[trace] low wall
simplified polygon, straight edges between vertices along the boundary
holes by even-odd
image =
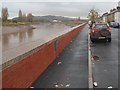
[[[2,71],[2,88],[28,88],[38,77],[38,76],[42,74],[45,70],[55,59],[64,49],[70,42],[78,33],[85,25],[84,23],[83,25],[79,25],[81,26],[75,28],[71,31],[50,41],[43,45],[34,49],[35,50],[32,50],[33,53],[28,56],[22,60],[21,60],[18,62],[7,68]]]

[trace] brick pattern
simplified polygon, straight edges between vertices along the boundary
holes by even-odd
[[[8,68],[4,69],[2,72],[2,88],[28,88],[38,77],[38,76],[42,74],[43,72],[55,59],[63,50],[70,42],[78,33],[85,25],[83,25],[66,34],[62,36],[57,38],[58,42],[58,46],[56,51],[54,45],[54,40],[51,42],[50,42],[46,45],[36,52],[35,52],[22,60],[16,63]]]

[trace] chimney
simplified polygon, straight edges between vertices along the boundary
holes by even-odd
[[[110,12],[114,11],[112,10],[111,8]]]
[[[117,9],[113,8],[113,12],[114,11]]]
[[[118,6],[117,9],[118,12],[120,12],[120,6]]]

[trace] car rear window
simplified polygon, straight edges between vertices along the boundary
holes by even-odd
[[[119,25],[119,23],[114,23],[115,25]]]
[[[98,24],[94,26],[96,27],[94,28],[99,29],[107,29],[107,25],[105,24]]]

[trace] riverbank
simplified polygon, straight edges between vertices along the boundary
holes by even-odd
[[[60,24],[61,26],[61,24],[71,27],[71,28],[78,25],[84,23],[82,22],[76,22],[73,21],[69,22],[56,22],[58,23],[50,22],[36,22],[29,24],[31,23],[24,23],[20,22],[19,24],[19,21],[16,25],[12,23],[10,26],[10,22],[8,26],[8,23],[4,23],[4,26],[2,23],[2,34],[7,34],[21,32],[34,29],[37,28],[34,26],[38,26],[42,25],[40,26],[44,25],[48,25],[48,27],[51,23],[52,25],[56,24]],[[5,26],[5,24],[6,24],[6,25]]]
[[[29,30],[35,29],[36,28],[31,25],[23,25],[21,26],[3,26],[2,29],[2,34],[7,34],[20,32],[24,31]]]
[[[31,22],[15,22],[5,21],[7,22],[2,22],[2,26],[18,26],[27,25],[31,25],[33,23]]]

